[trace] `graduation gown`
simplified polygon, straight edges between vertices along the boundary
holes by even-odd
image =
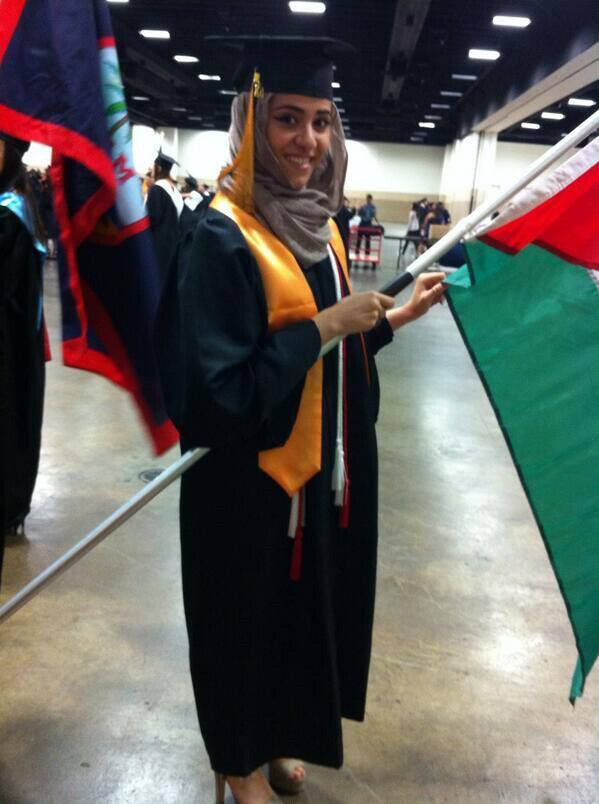
[[[149,190],[146,202],[146,209],[150,222],[151,230],[153,234],[158,263],[162,278],[166,277],[171,260],[174,256],[181,233],[179,218],[184,205],[181,198],[181,212],[177,207],[168,191],[156,183]]]
[[[337,348],[324,358],[322,470],[306,484],[306,515],[301,580],[289,580],[293,541],[288,535],[290,496],[258,466],[258,451],[284,445],[293,427],[307,370],[316,361],[321,347],[319,332],[313,321],[304,321],[269,334],[265,295],[258,267],[237,224],[212,207],[197,227],[189,255],[169,276],[159,316],[157,348],[168,412],[180,432],[183,451],[195,446],[211,446],[211,452],[182,476],[180,507],[183,589],[189,639],[191,671],[201,730],[213,768],[225,774],[246,775],[271,758],[290,756],[337,768],[343,761],[341,717],[363,720],[371,645],[377,550],[377,452],[375,428],[379,397],[374,353],[393,337],[386,320],[364,338],[348,337],[346,367],[350,494],[349,528],[339,528],[339,509],[334,507],[331,483],[336,428]],[[304,272],[319,310],[336,302],[334,280],[328,258]]]
[[[20,523],[28,513],[38,470],[41,436],[45,372],[44,337],[41,309],[41,253],[35,248],[32,236],[18,216],[5,206],[0,206],[0,572],[2,564],[3,541],[6,530]]]

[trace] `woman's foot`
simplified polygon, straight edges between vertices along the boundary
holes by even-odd
[[[232,792],[236,804],[270,804],[279,801],[261,770],[259,769],[245,777],[235,776],[226,776],[226,782],[229,786]]]
[[[269,763],[269,773],[271,785],[278,792],[286,794],[295,794],[301,792],[306,775],[306,770],[304,765],[300,760],[284,758],[274,760]]]

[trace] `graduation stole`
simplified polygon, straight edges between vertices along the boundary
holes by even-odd
[[[312,319],[318,311],[312,292],[302,270],[292,253],[265,227],[222,192],[218,192],[210,205],[235,222],[241,231],[259,268],[267,302],[269,333],[295,323]],[[291,497],[321,470],[322,429],[323,364],[321,357],[307,372],[298,412],[290,437],[282,447],[261,451],[259,455],[259,467],[275,480]],[[331,233],[331,245],[350,288],[344,243],[332,218],[329,222]]]

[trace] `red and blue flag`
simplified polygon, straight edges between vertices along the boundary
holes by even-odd
[[[46,144],[53,148],[51,172],[56,215],[60,231],[59,261],[62,305],[63,357],[67,365],[100,373],[132,393],[158,453],[167,450],[179,438],[166,413],[152,346],[152,334],[160,296],[160,277],[148,220],[143,207],[140,180],[133,168],[130,127],[110,17],[106,0],[0,0],[0,129],[9,135]]]

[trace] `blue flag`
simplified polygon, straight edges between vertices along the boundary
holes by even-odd
[[[0,130],[18,138],[41,142],[53,148],[51,175],[56,215],[60,231],[59,265],[61,285],[64,360],[67,365],[100,373],[132,393],[158,453],[166,450],[179,440],[176,430],[166,415],[152,344],[152,334],[160,295],[160,279],[149,223],[143,207],[140,180],[133,169],[130,128],[117,55],[106,0],[3,0],[0,27]]]

